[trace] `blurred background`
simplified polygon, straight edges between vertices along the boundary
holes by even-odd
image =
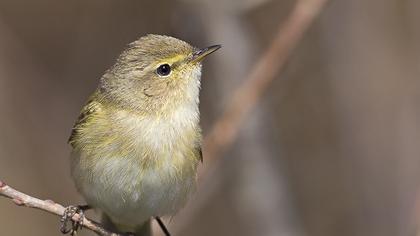
[[[243,124],[237,139],[201,182],[197,193],[183,210],[167,224],[175,235],[350,236],[415,236],[420,215],[420,155],[420,26],[420,0],[331,0],[306,33],[287,63]],[[235,89],[240,86],[263,50],[269,45],[279,25],[283,23],[295,4],[294,0],[125,0],[53,1],[0,0],[0,179],[20,190],[43,199],[52,199],[64,205],[83,203],[69,176],[69,147],[67,140],[74,122],[85,100],[96,87],[98,80],[128,43],[147,33],[167,34],[180,38],[198,47],[219,43],[225,46],[205,62],[201,98],[202,123],[204,134],[208,133]],[[0,221],[1,235],[59,235],[59,218],[40,211],[17,207],[8,200],[0,197]],[[90,231],[84,230],[78,235],[94,235]]]

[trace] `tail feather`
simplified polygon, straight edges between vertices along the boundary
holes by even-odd
[[[152,235],[151,230],[151,220],[149,220],[142,225],[134,229],[134,232],[129,230],[129,231],[120,226],[120,227],[112,222],[110,218],[107,215],[103,214],[102,215],[102,219],[101,221],[103,225],[106,229],[111,231],[114,232],[123,234],[128,233],[133,233],[134,236],[150,236]]]

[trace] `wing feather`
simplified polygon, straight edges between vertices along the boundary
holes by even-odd
[[[98,112],[101,110],[101,103],[97,102],[92,99],[90,99],[86,104],[81,111],[81,112],[72,129],[71,134],[68,140],[68,143],[74,147],[75,147],[75,142],[77,137],[80,133],[80,131],[88,121],[90,119]]]

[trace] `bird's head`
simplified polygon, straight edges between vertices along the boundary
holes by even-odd
[[[181,40],[169,36],[153,35],[147,35],[130,44],[128,48],[119,57],[115,65],[105,73],[101,80],[99,92],[105,100],[123,108],[128,109],[147,114],[160,114],[171,110],[182,104],[190,103],[198,105],[201,71],[201,62],[206,56],[220,48],[220,44],[202,49],[198,49]]]

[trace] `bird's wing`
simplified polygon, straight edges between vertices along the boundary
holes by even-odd
[[[68,140],[68,143],[74,147],[75,147],[75,145],[76,137],[79,135],[80,131],[83,127],[88,121],[91,118],[101,110],[101,106],[103,106],[98,102],[97,102],[92,99],[90,99],[83,108],[79,116],[72,129],[72,130],[71,134]]]

